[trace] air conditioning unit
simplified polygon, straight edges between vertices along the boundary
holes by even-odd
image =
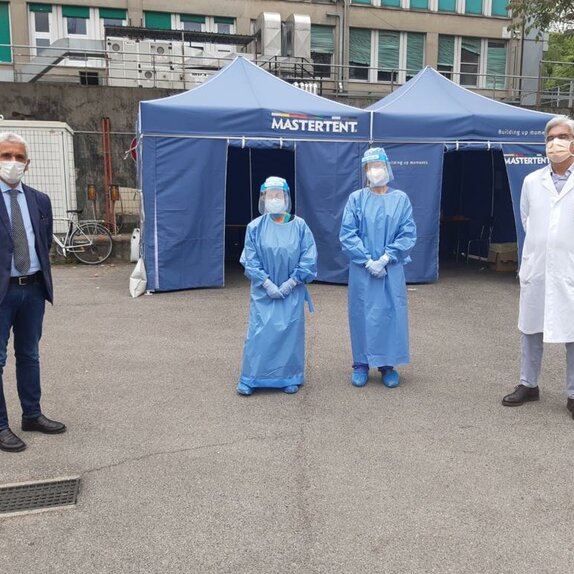
[[[311,50],[311,21],[310,16],[297,14],[292,14],[287,20],[283,28],[282,43],[282,54],[285,56],[309,59]]]
[[[281,56],[281,41],[282,34],[281,17],[279,13],[269,12],[263,12],[258,16],[256,23],[255,31],[260,37],[260,51],[262,55],[269,56]]]
[[[156,64],[168,64],[172,62],[173,56],[173,46],[171,42],[149,42],[149,51],[152,62]]]

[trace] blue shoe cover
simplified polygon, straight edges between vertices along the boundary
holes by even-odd
[[[298,392],[299,388],[299,386],[297,385],[291,385],[286,387],[285,387],[281,390],[284,390],[282,391],[288,394],[293,394]]]
[[[384,385],[388,388],[394,388],[398,387],[400,383],[399,376],[398,372],[393,369],[387,369],[382,375],[382,381]]]
[[[241,395],[248,396],[252,394],[254,390],[250,387],[241,383],[238,383],[236,389],[237,393]]]
[[[357,387],[361,387],[365,386],[368,380],[368,371],[354,370],[352,377],[352,385]]]

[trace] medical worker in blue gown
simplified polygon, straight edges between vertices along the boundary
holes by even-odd
[[[366,151],[362,159],[362,165],[367,184],[350,195],[344,211],[340,233],[340,240],[344,251],[350,259],[348,292],[348,310],[353,360],[352,384],[360,388],[367,383],[370,366],[378,368],[382,375],[382,383],[391,389],[399,385],[399,374],[393,367],[410,362],[406,282],[403,267],[411,261],[409,255],[416,241],[416,227],[413,219],[411,202],[404,192],[387,185],[393,178],[391,166],[383,148],[372,148]]]
[[[303,219],[290,214],[291,205],[289,187],[284,179],[270,176],[261,187],[259,210],[262,215],[249,224],[246,231],[245,244],[240,260],[245,269],[245,275],[251,280],[249,325],[244,348],[242,371],[236,390],[240,395],[249,395],[257,388],[277,388],[286,393],[296,393],[304,381],[305,343],[305,323],[304,306],[306,301],[311,305],[306,285],[316,277],[317,251],[313,235]]]

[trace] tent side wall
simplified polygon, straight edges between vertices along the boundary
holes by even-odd
[[[342,252],[339,240],[339,232],[344,208],[349,195],[354,191],[362,187],[361,174],[361,157],[368,144],[364,143],[336,143],[298,142],[296,150],[296,195],[297,212],[308,224],[314,235],[318,250],[318,280],[334,283],[346,283],[348,275],[348,259]]]
[[[221,287],[224,282],[224,241],[226,164],[227,144],[226,140],[215,140],[143,136],[143,172],[142,191],[144,204],[145,222],[143,240],[149,291],[165,291],[198,287]]]

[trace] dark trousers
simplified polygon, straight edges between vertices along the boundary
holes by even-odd
[[[42,333],[42,328],[45,306],[45,295],[43,287],[40,283],[21,286],[10,284],[4,299],[0,304],[0,430],[8,428],[8,420],[7,411],[3,388],[3,372],[7,357],[7,348],[11,330],[12,330],[16,363],[16,374],[17,388],[22,410],[22,416],[26,418],[35,418],[41,414],[40,401],[41,395],[39,353],[39,343]]]

